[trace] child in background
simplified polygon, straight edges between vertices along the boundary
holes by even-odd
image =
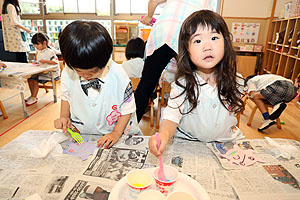
[[[262,131],[268,128],[276,123],[275,120],[279,117],[286,107],[286,103],[290,102],[296,97],[299,86],[298,80],[297,78],[294,84],[293,84],[292,80],[283,77],[278,75],[270,74],[265,74],[263,75],[254,75],[247,77],[245,82],[248,87],[248,93],[251,99],[252,98],[262,114],[264,121],[257,131]],[[269,103],[274,106],[271,114],[269,114],[265,100]]]
[[[145,48],[145,43],[141,38],[137,37],[136,37],[129,40],[126,46],[125,53],[125,54],[127,61],[123,61],[122,65],[125,71],[130,78],[141,78],[144,64],[144,60],[143,60]]]
[[[59,62],[57,57],[55,53],[48,45],[49,40],[48,36],[43,33],[36,33],[32,38],[32,42],[35,48],[36,48],[37,56],[37,60],[41,67],[48,65],[57,65],[57,68],[54,72],[54,77],[55,80],[59,80],[60,73],[60,69],[58,64]],[[44,84],[50,81],[51,81],[51,72],[50,72],[46,74],[38,74],[28,79],[28,83],[31,94],[32,95],[25,99],[26,105],[26,106],[30,106],[36,103],[38,99],[37,96],[39,89],[39,83]]]
[[[163,113],[163,120],[160,126],[159,133],[159,137],[161,141],[161,147],[157,149],[155,135],[150,137],[149,144],[150,151],[157,156],[162,154],[170,138],[175,134],[175,136],[190,140],[209,142],[214,141],[220,141],[222,142],[239,139],[243,137],[242,133],[238,130],[234,131],[237,121],[235,114],[243,110],[244,106],[241,96],[240,88],[243,84],[243,80],[236,74],[236,61],[229,31],[223,18],[218,14],[209,10],[201,10],[195,12],[188,17],[183,23],[180,30],[179,39],[178,69],[175,79],[171,86],[171,92],[167,107]]]
[[[62,56],[66,64],[61,77],[61,109],[60,118],[54,121],[55,128],[62,129],[66,133],[67,127],[75,126],[81,133],[90,134],[98,134],[102,136],[98,141],[98,146],[108,148],[117,142],[127,126],[128,134],[141,134],[137,124],[135,112],[136,108],[132,87],[130,80],[121,65],[114,63],[110,58],[113,48],[113,42],[107,30],[100,24],[96,22],[84,21],[74,21],[67,26],[63,31],[59,40]]]

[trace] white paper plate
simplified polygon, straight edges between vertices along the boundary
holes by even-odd
[[[195,196],[197,200],[210,200],[209,196],[203,187],[196,181],[190,177],[180,172],[179,171],[179,176],[174,188],[174,191],[184,191],[189,193]],[[129,193],[126,180],[126,176],[119,180],[115,185],[110,193],[109,200],[129,200],[128,196],[129,194],[127,193]],[[152,189],[159,189],[155,186],[155,182],[153,178],[153,182],[151,186]],[[146,170],[153,174],[153,172],[155,168],[147,168]]]

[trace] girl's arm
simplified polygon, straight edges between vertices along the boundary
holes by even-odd
[[[164,119],[160,125],[159,132],[159,137],[161,142],[160,147],[158,150],[156,146],[157,144],[155,135],[151,136],[149,139],[149,146],[150,152],[156,156],[158,156],[162,155],[170,138],[174,135],[178,124],[172,121],[165,119]]]
[[[66,133],[67,133],[67,127],[68,129],[71,125],[70,116],[70,105],[68,101],[62,100],[61,101],[61,107],[60,118],[59,118],[54,121],[54,124],[55,128],[59,129],[63,129],[63,132]]]
[[[150,23],[153,17],[156,7],[160,4],[167,1],[168,0],[149,0],[148,5],[148,9],[147,14],[143,19],[141,22],[146,25],[151,25]]]
[[[39,60],[40,63],[44,63],[53,65],[58,64],[57,62],[50,60]]]
[[[118,120],[116,125],[111,133],[107,134],[100,138],[97,142],[98,143],[97,146],[103,147],[105,144],[105,148],[109,148],[113,146],[119,139],[123,133],[130,119],[132,114],[128,114],[126,115],[122,115]]]

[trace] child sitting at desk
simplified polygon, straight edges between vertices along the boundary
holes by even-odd
[[[109,59],[113,49],[113,42],[107,30],[100,24],[96,22],[86,21],[74,21],[67,26],[63,31],[59,40],[59,44],[63,58],[67,65],[62,72],[61,81],[61,109],[60,118],[54,121],[55,128],[62,129],[66,132],[67,127],[75,126],[81,133],[90,134],[98,134],[102,136],[98,141],[98,146],[108,148],[117,142],[127,126],[128,134],[141,134],[137,122],[135,112],[136,109],[132,86],[128,77],[122,66]]]
[[[58,63],[59,62],[57,57],[55,53],[48,45],[48,36],[43,33],[36,33],[32,38],[32,42],[36,49],[38,65],[42,67],[46,65],[57,65],[57,69],[54,72],[54,79],[58,81],[60,74],[60,69]],[[40,74],[33,76],[32,77],[28,79],[28,83],[31,94],[32,95],[25,99],[26,105],[26,106],[30,106],[36,103],[38,99],[37,96],[39,89],[39,83],[44,84],[50,81],[51,81],[51,72],[46,73],[48,74]]]
[[[143,60],[145,48],[145,43],[141,38],[137,37],[136,37],[129,40],[126,46],[125,53],[125,54],[127,61],[123,61],[122,65],[125,71],[130,78],[141,78],[144,64],[144,60]]]
[[[241,96],[240,88],[243,84],[242,80],[236,73],[236,64],[235,55],[227,26],[223,18],[218,14],[209,10],[201,10],[193,13],[182,24],[179,35],[179,44],[178,69],[175,79],[171,86],[171,93],[168,101],[168,105],[163,113],[163,120],[160,126],[159,133],[159,137],[161,141],[161,145],[159,149],[156,148],[156,139],[155,135],[150,137],[149,142],[149,148],[152,153],[157,156],[161,155],[166,147],[168,141],[173,135],[190,140],[207,142],[216,141],[224,142],[239,139],[243,137],[241,131],[234,131],[237,121],[235,114],[243,110],[244,106]]]

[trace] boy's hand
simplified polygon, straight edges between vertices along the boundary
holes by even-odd
[[[57,119],[54,122],[54,127],[57,129],[63,129],[63,131],[66,135],[67,133],[68,135],[67,128],[70,128],[71,124],[71,122],[70,118],[61,117]]]
[[[113,131],[113,132],[107,134],[101,137],[97,142],[98,143],[97,146],[102,148],[103,146],[106,149],[111,148],[114,144],[118,142],[119,139],[122,134],[121,135],[118,133]]]

